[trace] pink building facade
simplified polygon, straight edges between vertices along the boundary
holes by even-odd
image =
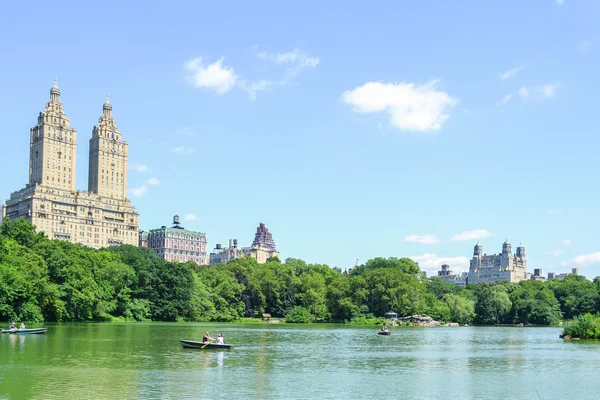
[[[171,262],[185,262],[192,261],[199,265],[208,265],[208,259],[206,249],[207,242],[205,233],[196,232],[184,229],[179,223],[179,217],[175,215],[173,227],[162,226],[161,228],[150,230],[145,236],[143,231],[140,236],[140,245],[154,250],[157,256]]]

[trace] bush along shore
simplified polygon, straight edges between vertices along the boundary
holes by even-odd
[[[357,325],[374,325],[383,323],[386,312],[396,311],[401,325],[416,322],[406,316],[427,316],[440,323],[477,324],[515,324],[552,325],[581,316],[576,322],[600,311],[600,277],[590,281],[581,276],[569,276],[562,280],[528,281],[513,283],[480,284],[462,288],[435,277],[428,278],[416,262],[408,258],[374,258],[348,272],[321,264],[309,264],[299,259],[289,258],[283,262],[274,258],[261,265],[251,258],[241,258],[218,266],[199,266],[193,263],[172,263],[159,258],[149,249],[125,245],[101,249],[94,249],[64,241],[50,240],[42,233],[36,233],[33,225],[23,219],[13,221],[5,220],[0,226],[0,320],[33,322],[52,321],[203,321],[237,322],[267,314],[290,323],[336,322]]]
[[[564,325],[564,330],[560,337],[567,340],[572,339],[600,340],[600,315],[593,315],[589,313],[586,313],[566,322]]]

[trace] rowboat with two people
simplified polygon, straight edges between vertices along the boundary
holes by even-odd
[[[22,335],[29,334],[42,334],[47,332],[48,328],[35,328],[33,329],[20,329],[6,330],[2,329],[2,333],[6,333]]]
[[[218,335],[217,339],[212,338],[209,334],[209,332],[206,332],[201,342],[189,340],[180,340],[180,342],[184,348],[205,349],[230,349],[234,347],[233,345],[227,344],[224,343],[224,339],[222,334]],[[212,343],[215,341],[216,339],[216,343]]]
[[[49,329],[47,328],[40,328],[28,329],[26,328],[24,323],[22,322],[19,328],[17,329],[14,323],[15,322],[11,323],[8,329],[7,330],[3,329],[2,328],[2,333],[23,334],[40,334],[44,333]]]
[[[180,340],[180,342],[184,348],[199,349],[219,349],[223,350],[227,349],[231,349],[235,346],[231,344],[220,344],[208,342],[203,342],[187,340]]]

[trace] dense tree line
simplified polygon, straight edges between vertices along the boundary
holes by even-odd
[[[556,324],[562,320],[600,311],[600,278],[590,281],[580,276],[570,276],[562,280],[485,284],[462,288],[437,278],[427,278],[416,262],[406,258],[373,259],[347,273],[321,264],[310,264],[298,259],[272,259],[263,265],[250,258],[236,259],[225,265],[199,266],[193,263],[171,263],[156,257],[152,250],[125,245],[98,250],[67,242],[47,239],[43,233],[37,233],[29,222],[22,220],[6,221],[0,227],[0,320],[59,321],[155,320],[166,321],[232,321],[267,313],[275,317],[285,317],[288,322],[338,322],[371,323],[391,310],[401,315],[426,314],[445,322],[493,324],[506,323]]]

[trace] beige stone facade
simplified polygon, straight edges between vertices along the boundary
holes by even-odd
[[[75,190],[75,179],[77,131],[71,127],[60,100],[60,91],[55,83],[50,92],[50,100],[38,117],[37,125],[31,128],[29,182],[25,188],[11,194],[3,208],[3,218],[17,219],[22,217],[33,222],[38,231],[44,231],[49,238],[66,240],[96,248],[122,244],[138,245],[139,215],[126,196],[127,168],[127,143],[121,140],[121,134],[116,128],[112,114],[112,106],[108,100],[104,104],[103,113],[98,124],[94,129],[90,143],[90,168],[87,192]]]
[[[254,246],[242,249],[244,256],[254,258],[260,264],[266,263],[270,258],[275,257],[280,258],[280,253],[275,250],[262,248],[254,245]]]
[[[253,243],[250,247],[238,248],[238,243],[237,239],[230,239],[228,248],[222,248],[221,244],[217,244],[215,249],[210,255],[209,259],[210,265],[225,264],[234,259],[242,257],[249,257],[253,258],[260,264],[267,262],[270,258],[275,257],[280,258],[280,254],[276,249],[275,243],[271,234],[263,223],[260,223],[257,229]]]
[[[89,165],[88,191],[102,196],[108,198],[115,198],[120,199],[125,198],[127,179],[128,147],[127,142],[121,141],[121,133],[116,127],[112,113],[112,106],[107,98],[103,108],[103,114],[99,119],[98,125],[93,128],[93,134],[90,140]]]
[[[524,246],[519,246],[515,255],[511,251],[511,245],[506,241],[502,247],[502,253],[490,255],[483,254],[483,247],[478,244],[474,247],[474,254],[470,263],[470,267],[468,275],[468,284],[476,284],[482,282],[494,282],[498,281],[517,282],[524,280],[530,279],[531,275],[527,270],[527,261]]]

